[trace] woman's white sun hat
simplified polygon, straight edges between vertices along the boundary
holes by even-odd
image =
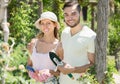
[[[40,17],[35,23],[36,28],[40,29],[40,22],[41,20],[48,19],[56,23],[57,25],[57,29],[59,29],[60,25],[59,27],[59,23],[57,17],[53,12],[47,11],[48,12],[43,12]]]

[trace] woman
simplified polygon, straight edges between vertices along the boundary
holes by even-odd
[[[42,82],[44,84],[58,84],[58,82],[56,76],[60,75],[59,74],[59,71],[54,71],[56,67],[55,66],[51,60],[50,60],[49,56],[49,52],[55,52],[57,48],[57,53],[58,55],[62,56],[60,52],[62,52],[62,48],[58,48],[57,47],[60,43],[58,39],[58,34],[59,24],[57,20],[57,16],[52,12],[48,11],[49,12],[45,12],[41,14],[41,16],[35,23],[36,28],[40,29],[40,32],[35,39],[32,40],[31,43],[28,44],[28,49],[31,54],[30,58],[28,60],[28,65],[33,67],[35,70],[35,72],[31,72],[31,71],[28,72],[30,77],[36,80],[37,81]]]

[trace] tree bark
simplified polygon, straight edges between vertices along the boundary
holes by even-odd
[[[8,42],[9,34],[9,29],[8,26],[9,28],[9,23],[7,21],[7,8],[9,1],[7,2],[8,1],[5,2],[4,0],[0,0],[0,23],[3,30],[4,36],[4,41],[7,42]]]
[[[116,68],[120,73],[120,54],[119,56],[120,51],[120,47],[115,50],[113,55],[115,56],[115,60]]]
[[[38,2],[39,7],[38,11],[38,15],[42,14],[43,10],[43,2],[44,1],[40,0]]]
[[[115,65],[117,70],[120,71],[120,57],[116,52],[115,57],[115,64],[117,65]]]
[[[57,15],[58,19],[59,22],[59,0],[53,0],[53,2],[52,9],[53,7],[52,11]]]
[[[102,82],[105,76],[105,73],[104,73],[106,70],[106,60],[107,50],[106,52],[107,44],[108,30],[108,17],[109,13],[108,15],[109,4],[109,0],[98,0],[98,5],[97,9],[98,7],[97,18],[97,29],[96,34],[97,32],[96,45],[96,72],[97,72],[96,76],[99,83],[102,84]]]

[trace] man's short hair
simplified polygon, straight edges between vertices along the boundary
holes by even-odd
[[[77,5],[76,8],[78,11],[79,13],[81,10],[80,4],[76,1],[68,1],[67,3],[66,1],[62,9],[64,10],[66,7],[70,7],[74,5]]]

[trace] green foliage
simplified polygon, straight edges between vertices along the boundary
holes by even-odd
[[[111,25],[109,29],[109,49],[110,47],[109,52],[111,54],[117,54],[115,53],[116,51],[120,46],[120,24],[119,26],[120,22],[120,16],[119,11],[120,13],[119,7],[120,9],[120,3],[118,4],[117,2],[117,6],[118,5],[116,10],[117,10],[115,14],[110,18],[110,23]]]
[[[118,73],[115,67],[115,62],[113,57],[109,56],[107,56],[107,71],[103,73],[105,73],[105,79],[103,80],[103,84],[115,84],[114,78],[113,77],[113,73]],[[81,83],[85,84],[89,84],[90,83],[91,84],[99,84],[97,81],[96,77],[94,76],[96,75],[95,66],[91,66],[93,67],[90,67],[86,73],[81,75],[81,77],[77,80],[80,81],[84,81]],[[89,83],[87,82],[89,81]]]
[[[108,72],[112,72],[117,73],[117,71],[115,67],[115,61],[113,60],[115,60],[113,56],[108,56],[107,59],[107,65],[108,69],[107,67]]]
[[[120,45],[120,37],[119,39],[120,35],[119,32],[120,34],[120,29],[118,28],[113,27],[113,29],[112,27],[109,31],[109,49],[110,47],[109,52],[111,55],[116,54],[114,53]]]
[[[27,61],[28,53],[25,46],[32,37],[34,37],[37,31],[35,27],[34,26],[34,22],[39,18],[38,11],[38,0],[33,0],[33,3],[31,4],[26,0],[11,0],[11,2],[9,5],[8,9],[9,14],[8,18],[10,23],[10,32],[11,30],[10,37],[16,38],[15,39],[16,45],[9,57],[6,57],[6,53],[4,53],[0,45],[0,73],[3,73],[1,74],[0,75],[0,81],[4,76],[6,84],[31,84],[29,83],[35,84],[35,81],[30,79],[25,68]],[[112,25],[109,31],[109,41],[110,53],[114,53],[113,52],[119,45],[120,41],[120,24],[120,14],[118,13],[116,13],[110,20],[110,24]],[[56,13],[59,19],[60,25],[61,25],[60,34],[64,27],[63,20],[63,14],[62,10],[63,2],[60,1],[62,0],[42,0],[43,2],[44,7],[44,11],[52,11]],[[105,75],[106,73],[105,77],[104,84],[108,84],[112,83],[114,84],[114,81],[112,77],[113,73],[113,72],[117,72],[115,68],[115,65],[114,60],[108,60],[107,72],[106,70]],[[86,83],[86,79],[92,83],[93,84],[98,84],[96,79],[95,78],[95,66],[93,67],[91,67],[86,74],[82,75],[82,77],[77,81],[84,80]],[[13,68],[15,68],[10,71],[8,71],[3,67],[7,65],[6,64],[10,65],[8,66]],[[52,7],[57,4],[56,8]],[[89,20],[91,19],[89,15]],[[91,12],[89,9],[89,13]],[[87,4],[87,2],[84,3]],[[19,67],[22,66],[22,68]],[[89,0],[84,0],[87,1]],[[118,1],[120,0],[115,0]],[[1,37],[2,37],[2,35],[0,36]],[[1,39],[0,40],[1,42]]]
[[[35,81],[31,80],[28,75],[27,72],[27,70],[25,68],[27,62],[28,54],[27,50],[25,46],[26,45],[20,44],[17,46],[16,47],[13,52],[12,54],[11,52],[11,56],[12,58],[10,62],[9,66],[12,66],[13,68],[13,66],[17,68],[15,69],[11,72],[10,71],[8,76],[10,76],[6,78],[6,84],[11,84],[9,83],[16,84],[28,84],[32,82],[34,84],[35,84]],[[12,82],[11,80],[12,78]]]
[[[89,4],[89,0],[78,0],[81,6],[87,6]]]
[[[11,53],[12,59],[10,62],[10,66],[14,66],[18,68],[17,69],[13,71],[12,72],[13,76],[19,76],[23,77],[24,81],[26,79],[28,79],[28,75],[25,68],[27,62],[28,54],[27,49],[26,51],[25,45],[21,44],[19,45],[15,48],[13,53]]]
[[[107,71],[105,73],[105,78],[103,82],[105,84],[115,84],[115,82],[113,77],[113,73],[118,73],[115,67],[115,63],[114,58],[115,57],[109,56],[107,58]]]
[[[86,73],[81,75],[81,77],[77,80],[80,82],[82,83],[80,84],[99,84],[96,78],[95,77],[96,71],[95,70],[95,66],[91,66]]]
[[[30,83],[35,84],[35,81],[31,80],[28,75],[27,72],[27,70],[25,68],[27,62],[28,54],[27,49],[26,51],[25,45],[21,44],[17,46],[16,47],[13,51],[12,53],[8,53],[10,52],[9,46],[10,47],[7,43],[1,42],[0,43],[0,74],[1,72],[0,77],[0,84],[2,84],[1,81],[4,80],[5,82],[5,84],[28,84]]]
[[[120,4],[120,0],[115,0],[115,2],[119,2]]]
[[[115,84],[113,77],[113,73],[111,72],[106,71],[105,74],[105,78],[103,82],[103,84]]]
[[[11,8],[11,5],[10,6],[11,10],[10,12],[10,16],[9,21],[11,25],[10,26],[10,31],[12,31],[10,35],[10,36],[15,38],[15,42],[18,44],[19,43],[24,43],[24,45],[26,41],[28,42],[31,38],[35,36],[36,30],[35,32],[36,28],[34,27],[34,23],[36,19],[38,16],[36,13],[36,11],[38,8],[37,4],[36,6],[35,4],[37,3],[34,3],[34,7],[25,2],[21,1],[18,3],[19,2],[14,2],[12,3],[11,1],[11,4],[13,4]],[[13,7],[13,5],[15,6],[17,7]],[[15,4],[14,3],[17,3],[17,5]],[[33,8],[33,9],[31,8],[32,6]]]
[[[25,45],[21,44],[20,44],[14,49],[13,53],[11,53],[12,58],[13,58],[10,63],[10,64],[15,65],[18,67],[20,64],[24,64],[25,65],[27,60],[28,54],[27,50],[26,49]]]
[[[45,11],[49,11],[47,10],[52,11],[52,6],[54,2],[54,0],[43,0],[44,10]]]

